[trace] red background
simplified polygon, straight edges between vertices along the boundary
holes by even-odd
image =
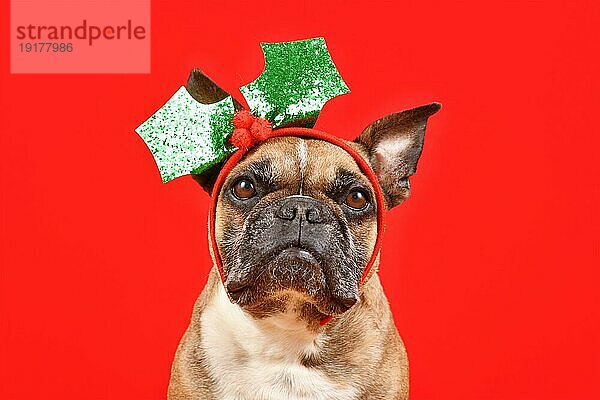
[[[9,28],[3,28],[0,43],[0,324],[1,399],[164,399],[174,350],[190,318],[193,302],[204,285],[210,263],[206,235],[208,198],[188,176],[163,186],[150,154],[133,129],[165,102],[186,79],[191,67],[200,67],[231,93],[258,76],[263,66],[259,41],[281,41],[324,35],[337,66],[353,92],[328,102],[316,127],[351,139],[379,116],[436,100],[444,104],[441,112],[431,118],[411,200],[391,212],[382,258],[381,276],[411,360],[411,399],[599,399],[599,327],[599,134],[596,122],[599,84],[598,40],[599,8],[594,2],[511,2],[503,4],[477,1],[396,3],[299,2],[294,5],[218,2],[220,6],[194,2],[152,1],[152,74],[145,75],[9,75]],[[8,5],[3,1],[2,25],[8,27]]]

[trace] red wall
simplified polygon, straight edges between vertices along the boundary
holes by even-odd
[[[231,93],[258,76],[263,66],[259,41],[282,41],[324,35],[336,64],[353,93],[332,100],[325,108],[316,127],[351,139],[379,116],[436,100],[444,104],[442,111],[430,119],[423,156],[412,183],[413,197],[391,213],[382,257],[381,276],[410,357],[411,399],[599,399],[599,218],[600,186],[598,112],[598,42],[599,6],[593,2],[514,2],[493,5],[489,2],[363,2],[311,3],[299,1],[294,6],[259,2],[217,6],[194,2],[152,1],[152,74],[145,75],[10,75],[8,28],[1,30],[0,45],[0,399],[163,399],[175,348],[189,320],[194,299],[204,284],[210,264],[206,236],[208,198],[188,176],[164,186],[148,150],[133,130],[186,81],[190,68],[200,67]],[[2,25],[8,27],[8,2],[2,2]]]

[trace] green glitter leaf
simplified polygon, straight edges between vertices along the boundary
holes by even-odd
[[[271,121],[274,127],[282,126],[293,122],[297,125],[312,127],[325,103],[332,98],[350,91],[338,72],[330,56],[323,38],[314,38],[305,40],[277,43],[261,43],[265,59],[265,68],[261,75],[254,81],[240,88],[241,91],[254,115]]]
[[[200,173],[219,162],[232,153],[236,149],[226,142],[233,130],[232,118],[235,112],[233,101],[230,96],[218,102],[211,104],[201,104],[192,97],[183,85],[159,110],[137,128],[136,132],[140,135],[150,150],[157,164],[164,183],[183,175]]]

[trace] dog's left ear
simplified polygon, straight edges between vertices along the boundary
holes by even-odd
[[[195,67],[190,73],[186,87],[189,94],[197,101],[203,104],[211,104],[220,101],[230,95],[221,88],[200,70]],[[210,196],[213,186],[222,167],[225,162],[221,162],[200,174],[192,174],[193,179],[196,180]],[[236,112],[244,107],[240,104],[236,99],[232,97]]]
[[[422,151],[427,119],[441,108],[440,103],[433,103],[408,110],[388,115],[374,122],[365,129],[355,141],[365,147],[369,155],[369,160],[378,178],[386,198],[387,206],[391,208],[401,203],[408,198],[410,192],[409,177],[416,172],[417,163]]]

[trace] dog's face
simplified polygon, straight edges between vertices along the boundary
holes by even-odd
[[[226,287],[234,301],[256,315],[266,315],[293,307],[302,315],[339,314],[351,307],[358,299],[358,284],[374,247],[377,231],[377,207],[372,186],[359,168],[352,156],[340,148],[325,141],[292,137],[280,137],[267,140],[251,151],[229,174],[220,192],[216,215],[216,237],[224,268]]]
[[[315,322],[327,315],[342,314],[360,300],[360,280],[374,249],[377,233],[377,206],[373,187],[352,156],[340,147],[322,140],[293,137],[274,137],[258,144],[230,171],[218,195],[216,212],[215,235],[223,269],[226,290],[235,302],[257,319],[278,313],[293,312],[308,321]],[[414,173],[421,152],[427,118],[440,108],[435,103],[385,117],[373,123],[351,144],[371,165],[377,176],[389,208],[399,204],[409,196],[408,177]],[[210,192],[214,179],[214,170],[212,175],[195,177]]]

